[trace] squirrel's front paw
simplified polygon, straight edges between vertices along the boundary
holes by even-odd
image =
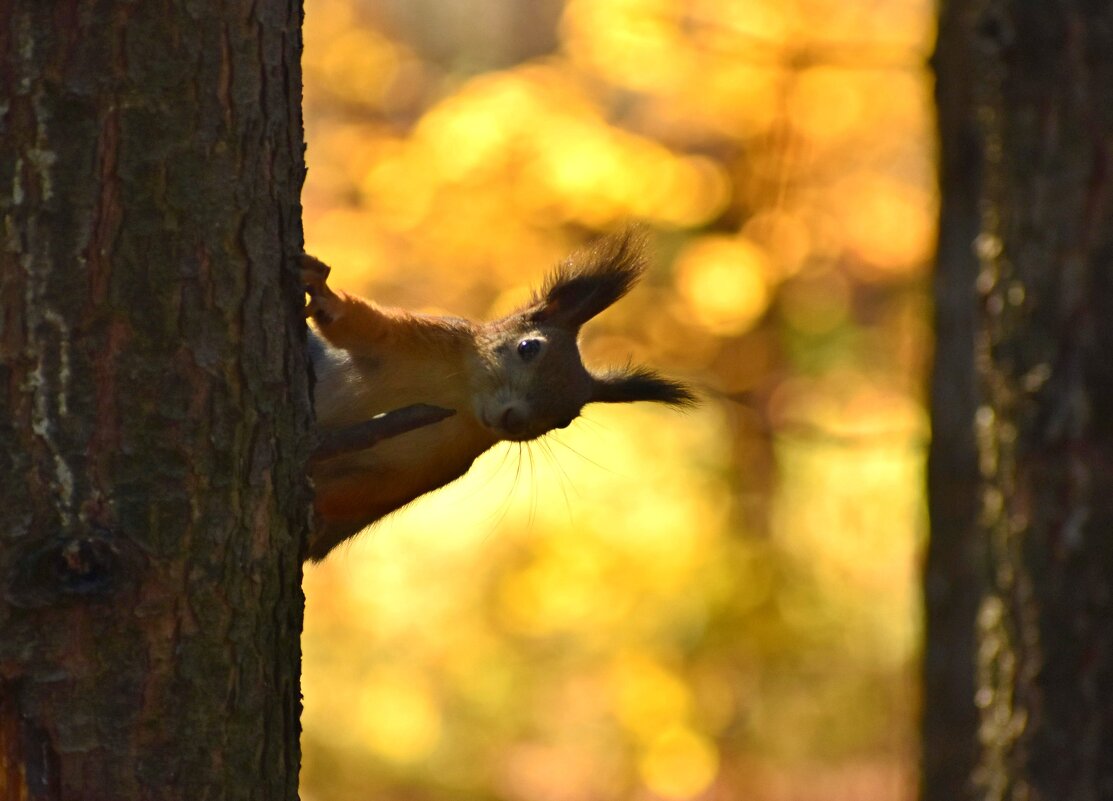
[[[338,315],[340,300],[326,284],[331,268],[316,258],[307,254],[301,254],[299,261],[301,279],[309,299],[305,307],[305,316],[310,317],[320,324],[328,324]]]

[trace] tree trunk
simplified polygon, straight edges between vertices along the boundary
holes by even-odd
[[[972,244],[977,255],[978,325],[968,348],[976,357],[979,404],[966,424],[975,431],[981,479],[977,532],[988,562],[975,619],[976,656],[974,696],[956,702],[974,705],[979,716],[977,765],[968,782],[978,798],[1087,801],[1113,797],[1113,708],[1107,700],[1113,681],[1113,400],[1113,215],[1109,200],[1109,149],[1113,140],[1113,7],[1105,2],[1074,0],[1051,4],[1031,0],[984,0],[944,5],[944,17],[958,7],[968,23],[940,33],[959,37],[970,68],[964,75],[940,74],[940,81],[970,81],[984,163],[978,193],[979,231]],[[956,703],[929,693],[925,705]],[[926,797],[932,796],[933,778],[925,777]],[[944,198],[952,190],[944,171]]]
[[[0,520],[0,799],[296,799],[299,756],[300,558],[304,547],[308,496],[305,472],[310,421],[300,290],[293,259],[301,247],[299,192],[304,174],[300,106],[301,3],[266,0],[232,3],[0,0]]]
[[[941,3],[938,42],[934,59],[939,139],[940,225],[934,289],[936,348],[930,396],[933,436],[928,455],[929,540],[926,549],[923,590],[925,602],[925,647],[923,661],[924,706],[922,716],[922,801],[962,801],[973,798],[972,775],[977,754],[977,714],[974,705],[975,617],[983,585],[982,551],[977,534],[979,475],[973,424],[978,402],[973,348],[976,326],[976,294],[974,285],[978,267],[973,248],[979,225],[978,207],[982,160],[970,80],[969,15],[966,2]]]

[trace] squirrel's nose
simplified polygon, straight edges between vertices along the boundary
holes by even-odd
[[[499,426],[505,432],[512,435],[519,435],[525,432],[527,421],[527,417],[523,409],[513,406],[508,406],[503,412],[499,419]]]

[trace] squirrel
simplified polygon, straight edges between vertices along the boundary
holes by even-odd
[[[308,254],[301,257],[301,276],[309,298],[305,313],[314,323],[309,332],[309,352],[316,379],[314,395],[319,435],[323,436],[410,404],[433,404],[446,410],[439,420],[362,449],[313,459],[309,470],[317,492],[307,558],[318,562],[340,543],[413,500],[464,475],[478,456],[500,441],[528,441],[569,425],[588,403],[651,401],[682,407],[695,403],[692,390],[645,367],[629,366],[601,372],[590,372],[582,363],[577,336],[582,325],[624,296],[646,270],[640,235],[629,231],[603,239],[561,263],[527,304],[506,317],[486,323],[384,307],[326,285],[330,268]]]

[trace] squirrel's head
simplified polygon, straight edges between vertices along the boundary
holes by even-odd
[[[476,382],[475,413],[481,423],[501,440],[527,441],[572,423],[587,403],[651,401],[686,407],[694,402],[694,394],[682,384],[665,378],[645,367],[629,366],[598,373],[590,371],[582,363],[577,340],[581,326],[625,295],[645,270],[642,242],[633,231],[603,239],[560,265],[526,307],[505,318],[485,325],[478,333],[480,367]]]

